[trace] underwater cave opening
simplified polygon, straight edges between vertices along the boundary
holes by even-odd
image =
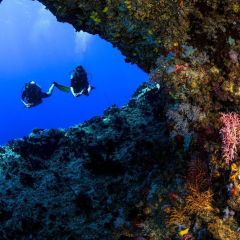
[[[56,128],[68,128],[85,121],[94,116],[102,114],[104,110],[112,104],[115,104],[120,107],[127,103],[134,91],[141,82],[148,81],[148,74],[145,73],[135,65],[125,63],[123,55],[109,43],[103,40],[97,35],[93,35],[83,32],[76,32],[70,24],[58,22],[55,17],[40,3],[36,1],[19,0],[9,0],[1,2],[0,9],[0,29],[1,33],[0,42],[0,66],[1,64],[0,93],[3,100],[0,104],[1,110],[0,141],[0,145],[6,144],[10,140],[22,137],[29,134],[35,128],[45,129]],[[75,68],[79,64],[83,65],[87,72],[91,73],[93,78],[90,84],[97,88],[87,97],[74,98],[70,93],[67,94],[54,88],[53,94],[50,98],[44,99],[42,104],[30,109],[24,108],[21,99],[21,90],[25,83],[33,80],[41,86],[43,91],[47,92],[53,81],[69,86],[70,82],[69,72]]]

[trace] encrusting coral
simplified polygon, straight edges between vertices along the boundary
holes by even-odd
[[[238,229],[232,230],[228,224],[224,224],[224,222],[218,217],[216,217],[213,223],[209,223],[208,228],[210,232],[214,235],[215,239],[217,239],[238,240],[240,235],[238,231],[235,231]]]

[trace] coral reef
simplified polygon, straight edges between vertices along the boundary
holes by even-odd
[[[110,239],[114,240],[135,239],[210,239],[240,239],[240,154],[239,150],[240,78],[240,71],[238,58],[240,50],[240,3],[235,0],[192,0],[188,1],[174,0],[103,0],[38,0],[61,21],[70,23],[78,31],[82,30],[99,36],[117,47],[126,57],[126,62],[138,65],[141,69],[150,74],[150,84],[142,84],[127,104],[121,108],[114,106],[106,110],[103,116],[96,117],[67,131],[63,129],[40,130],[36,129],[27,137],[12,142],[0,149],[1,211],[0,239],[25,239],[29,238],[42,239]]]

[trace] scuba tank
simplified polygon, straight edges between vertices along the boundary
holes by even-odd
[[[34,103],[32,102],[37,102],[41,100],[41,95],[42,89],[38,84],[34,82],[35,83],[28,82],[30,83],[25,83],[25,86],[22,88],[22,95],[24,90],[25,91],[25,94],[27,102]],[[23,90],[23,88],[24,88],[26,89]]]

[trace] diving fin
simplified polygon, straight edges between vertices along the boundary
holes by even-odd
[[[70,90],[70,88],[66,86],[58,84],[59,83],[54,82],[55,87],[56,87],[60,90],[65,92],[69,92]]]

